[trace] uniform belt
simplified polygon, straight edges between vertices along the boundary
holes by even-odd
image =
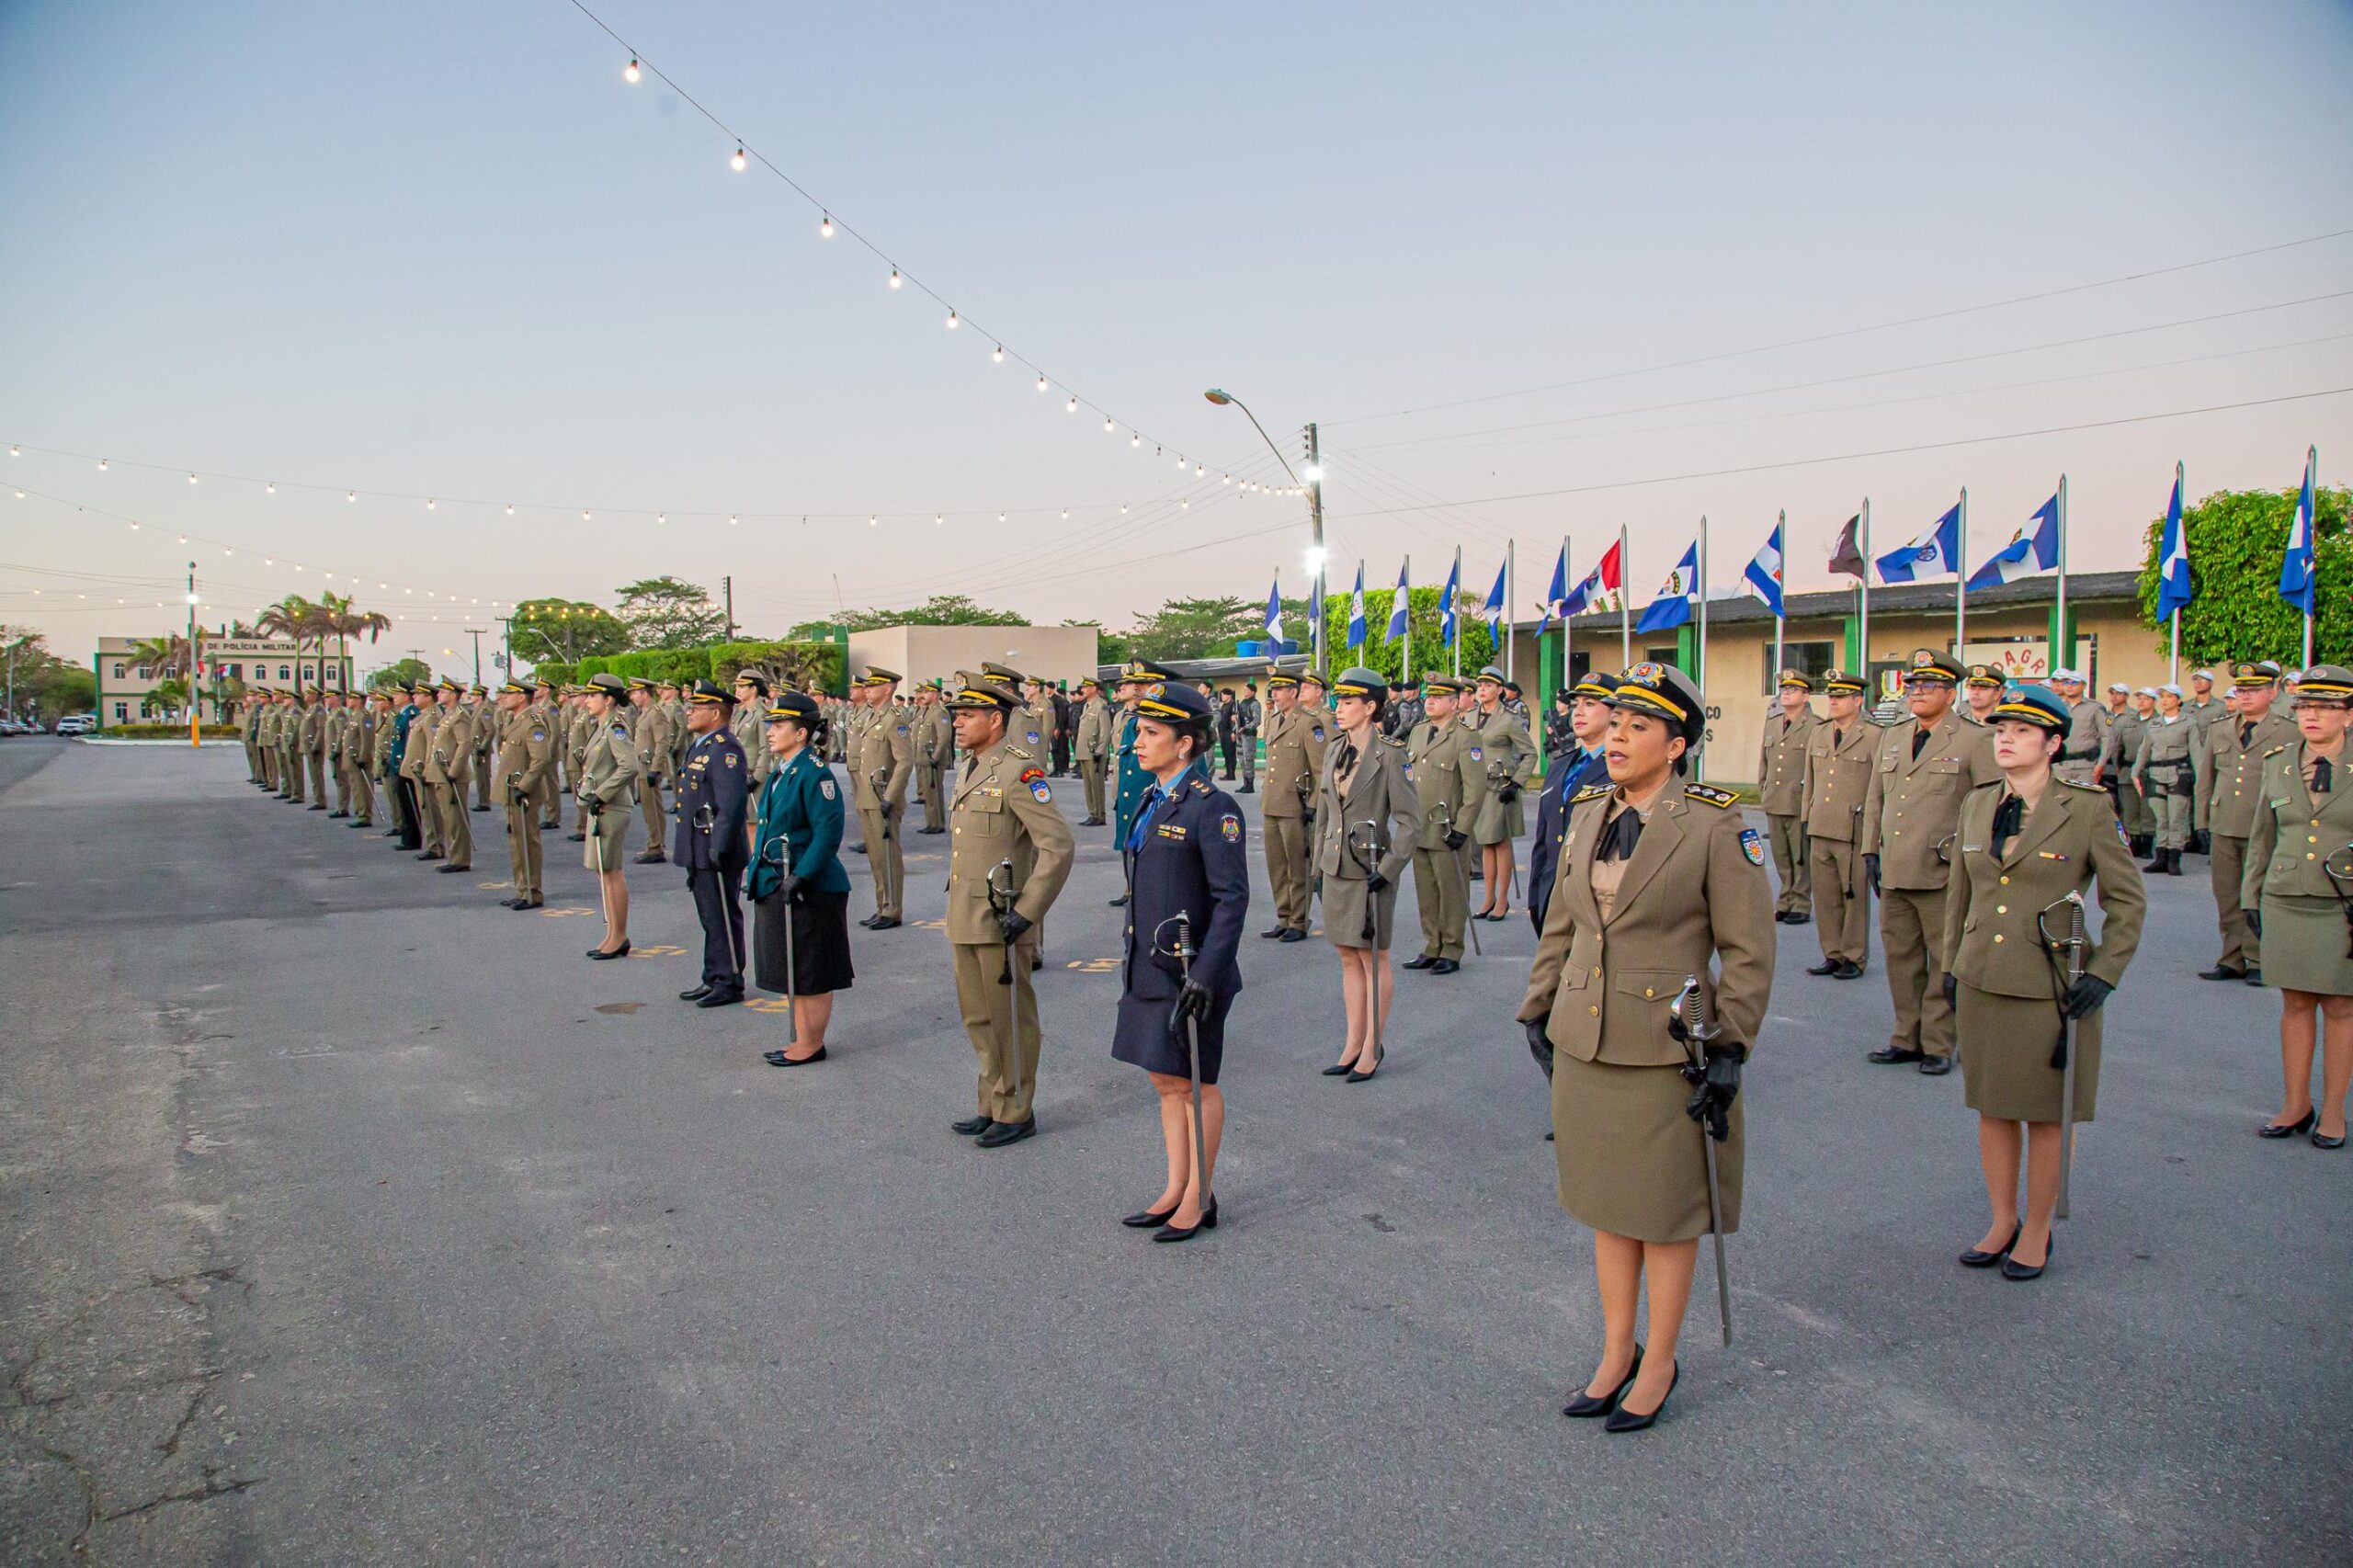
[[[2100,756],[2098,747],[2089,751],[2063,751],[2062,760],[2074,761],[2095,760]]]

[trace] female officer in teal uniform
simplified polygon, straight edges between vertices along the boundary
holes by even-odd
[[[797,1054],[778,1049],[763,1053],[768,1064],[786,1067],[824,1060],[835,991],[851,987],[854,975],[847,930],[849,881],[838,858],[845,817],[840,788],[830,769],[814,755],[824,744],[827,725],[813,699],[787,689],[777,694],[767,712],[767,739],[776,765],[756,800],[753,858],[745,877],[745,892],[755,903],[755,983],[763,990],[791,994]]]

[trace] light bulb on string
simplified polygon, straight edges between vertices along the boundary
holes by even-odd
[[[1114,434],[1114,422],[1107,415],[1103,425],[1104,433],[1108,435]]]
[[[13,458],[21,456],[21,449],[19,446],[12,444],[9,449],[9,455]]]
[[[274,494],[277,487],[274,482],[267,482],[266,484],[266,494]]]
[[[730,526],[736,526],[738,522],[738,518],[736,515],[730,514],[729,520]]]
[[[1066,405],[1066,412],[1074,415],[1078,409],[1077,400],[1073,396],[1068,399]]]
[[[1006,520],[1006,514],[1001,511],[997,516],[997,519],[1000,524],[1004,524]]]
[[[625,67],[623,74],[625,82],[633,85],[641,79],[640,62],[633,56]]]
[[[1037,390],[1040,394],[1044,393],[1049,390],[1046,377],[1041,372],[1037,382]]]
[[[944,526],[944,514],[935,516],[935,526]]]
[[[438,500],[429,497],[426,504],[428,511],[438,509]]]
[[[1061,510],[1061,519],[1067,520],[1070,515],[1067,507]]]
[[[515,512],[515,507],[511,503],[506,506],[506,515],[512,517]]]
[[[831,222],[829,214],[822,215],[819,230],[821,237],[829,239],[834,235],[835,228]]]
[[[888,286],[894,290],[902,288],[904,280],[902,275],[894,266],[888,281]]]
[[[1180,505],[1183,509],[1189,510],[1189,498],[1180,500]]]
[[[1000,344],[994,348],[991,360],[995,363],[1002,363],[1006,355]]]
[[[1205,466],[1198,463],[1195,463],[1195,472],[1197,477],[1205,475]]]
[[[870,528],[877,527],[878,523],[878,517],[874,515],[870,515],[868,521]]]
[[[948,315],[945,324],[947,330],[956,330],[960,324],[960,319],[957,312],[951,309]]]
[[[746,166],[746,156],[745,149],[739,144],[731,160],[731,167],[737,172],[743,172]]]
[[[131,531],[138,531],[141,526],[139,522],[135,520],[131,520],[129,525]]]
[[[102,458],[97,461],[97,467],[100,472],[107,472],[108,469],[108,460]]]
[[[657,513],[657,525],[666,525],[666,513]]]
[[[347,491],[347,501],[356,503],[356,491]]]
[[[582,513],[582,517],[584,522],[591,520],[591,514],[587,509],[584,509]]]
[[[1187,465],[1187,460],[1179,455],[1175,461],[1181,472]]]
[[[1140,435],[1131,431],[1131,449],[1139,449],[1140,445]]]
[[[199,476],[192,470],[188,476],[188,482],[192,485],[199,483]]]

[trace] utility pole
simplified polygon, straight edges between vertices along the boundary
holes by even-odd
[[[490,629],[461,628],[473,641],[474,684],[478,685],[482,684],[482,670],[480,640]]]
[[[732,589],[732,574],[722,576],[722,591],[726,632],[725,641],[732,643],[735,641],[736,624],[733,612]]]
[[[187,646],[187,676],[190,744],[200,744],[200,703],[198,690],[199,670],[195,614],[198,598],[195,582],[196,564],[192,560],[188,564],[187,597],[188,618]]]
[[[1327,674],[1327,655],[1324,625],[1324,598],[1326,588],[1326,559],[1321,485],[1322,472],[1317,424],[1309,422],[1304,428],[1307,460],[1304,473],[1310,507],[1312,538],[1311,546],[1315,563],[1313,606],[1311,621],[1313,636],[1314,667],[1319,674]]]

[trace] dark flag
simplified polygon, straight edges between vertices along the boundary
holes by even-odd
[[[1861,519],[1859,513],[1844,528],[1836,541],[1829,562],[1829,569],[1834,573],[1847,574],[1860,580],[1866,579],[1867,567],[1859,544],[1858,531]]]

